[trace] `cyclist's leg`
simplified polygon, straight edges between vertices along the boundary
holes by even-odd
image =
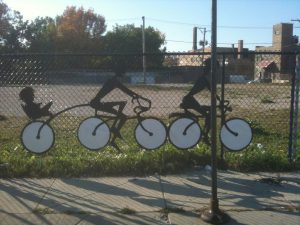
[[[123,111],[125,107],[127,102],[123,101],[125,102],[117,102],[118,104],[117,118],[114,122],[112,126],[113,131],[115,135],[119,138],[123,139],[123,138],[120,133],[121,128],[122,128],[125,123],[127,118],[125,114],[123,114]]]
[[[116,119],[114,121],[112,127],[111,125],[111,130],[113,134],[112,140],[111,142],[113,143],[117,137],[122,139],[122,137],[120,133],[120,131],[126,120],[126,115],[125,115],[122,113],[125,107],[127,102],[125,101],[121,101],[117,102],[101,102],[98,104],[97,105],[96,109],[99,110],[110,113],[114,115],[116,115]]]
[[[208,106],[201,106],[197,100],[192,96],[185,96],[181,105],[180,106],[181,108],[186,109],[192,109],[196,111],[206,118],[209,113],[208,112]]]
[[[181,108],[186,109],[192,109],[196,111],[201,114],[204,118],[205,121],[204,126],[203,135],[204,141],[205,143],[209,143],[208,132],[209,134],[210,128],[210,106],[201,106],[197,100],[192,96],[185,96],[181,105],[180,104]]]

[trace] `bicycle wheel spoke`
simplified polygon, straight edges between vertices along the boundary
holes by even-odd
[[[80,125],[78,129],[77,136],[80,143],[85,147],[90,150],[98,150],[106,146],[108,143],[110,139],[110,130],[106,123],[100,119],[96,117],[92,117],[85,119]]]
[[[135,137],[138,144],[142,147],[146,149],[151,150],[156,149],[163,145],[166,139],[167,134],[166,129],[163,123],[159,120],[155,118],[147,118],[143,120],[137,125],[137,126],[135,130]]]
[[[182,149],[188,149],[193,147],[200,141],[202,132],[200,127],[198,123],[194,120],[190,118],[186,117],[176,119],[170,126],[169,131],[169,138],[171,143],[176,147]]]
[[[234,151],[238,151],[242,150],[248,146],[251,143],[252,139],[252,131],[250,126],[245,120],[237,118],[233,118],[225,122],[226,123],[222,126],[220,136],[222,144],[229,150]]]
[[[21,134],[21,141],[24,147],[29,151],[33,153],[39,154],[43,153],[47,151],[53,146],[54,142],[54,134],[53,130],[50,126],[50,125],[43,123],[45,122],[37,121],[33,121],[26,125],[23,130]]]

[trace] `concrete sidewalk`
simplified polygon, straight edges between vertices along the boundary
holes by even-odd
[[[178,175],[139,177],[117,177],[58,179],[0,179],[0,224],[8,225],[29,224],[35,225],[40,224],[70,225],[81,224],[179,224],[207,224],[200,219],[200,210],[209,205],[211,189],[210,182],[210,175],[204,170],[196,170],[185,174]],[[229,171],[218,171],[218,193],[220,209],[225,210],[232,220],[226,224],[265,224],[275,225],[280,224],[293,225],[300,224],[300,172],[286,173],[280,173],[280,180],[277,174],[260,173],[256,174],[248,174]]]

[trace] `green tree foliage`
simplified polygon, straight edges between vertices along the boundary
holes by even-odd
[[[1,52],[6,52],[13,51],[18,52],[25,48],[25,38],[24,36],[27,24],[27,22],[24,22],[22,16],[18,11],[14,11],[9,8],[2,0],[0,0],[0,28],[1,26],[0,33],[0,44]]]
[[[5,35],[10,24],[9,9],[7,5],[0,0],[0,28],[1,26],[0,33],[2,39],[3,35]]]
[[[24,21],[22,16],[19,12],[11,10],[2,0],[0,0],[0,52],[13,52],[26,51],[31,52],[66,53],[102,53],[135,54],[135,58],[133,57],[106,57],[89,62],[93,66],[99,68],[110,68],[113,66],[120,65],[124,68],[138,69],[142,69],[142,31],[140,27],[135,27],[131,24],[122,26],[116,25],[113,30],[108,32],[104,35],[106,28],[105,19],[102,15],[97,14],[91,9],[86,10],[82,7],[68,6],[63,13],[55,18],[45,17],[38,17],[34,20],[30,22]],[[167,50],[163,47],[165,40],[165,35],[152,27],[145,28],[146,49],[147,57],[147,68],[162,66],[163,60],[162,53]],[[67,63],[74,65],[79,63],[73,61]]]
[[[113,65],[116,64],[120,64],[126,67],[127,70],[142,69],[142,28],[136,27],[132,24],[122,26],[116,25],[112,31],[107,32],[105,39],[105,51],[111,53],[123,53],[127,54],[130,53],[135,54],[139,54],[139,57],[135,58],[131,57],[125,57],[115,56],[112,60]],[[157,67],[161,66],[163,61],[163,57],[160,53],[166,52],[166,49],[162,47],[165,42],[165,36],[160,31],[156,30],[152,27],[145,28],[145,47],[146,53],[151,54],[146,56],[147,67]]]
[[[28,25],[26,30],[25,35],[29,49],[29,51],[34,52],[49,52],[55,50],[55,44],[57,33],[56,25],[54,20],[52,18],[48,17],[42,18],[44,17],[38,17]]]

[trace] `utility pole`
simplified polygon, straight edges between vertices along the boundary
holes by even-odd
[[[198,43],[202,46],[202,54],[203,52],[202,57],[202,66],[204,61],[205,46],[206,45],[207,45],[206,37],[206,33],[207,31],[205,27],[203,28],[199,28],[201,27],[197,28],[203,33],[203,40]]]
[[[143,57],[142,55],[143,59],[143,81],[145,85],[146,81],[146,63],[145,48],[145,18],[143,15],[142,20],[143,21],[142,28],[142,49]]]
[[[206,33],[207,31],[205,27],[204,28],[200,27],[194,27],[193,30],[193,51],[196,52],[197,50],[197,30],[199,29],[203,35],[203,40],[199,41],[199,45],[202,46],[202,64],[203,66],[204,59],[205,45],[207,45],[206,37]]]
[[[212,8],[211,43],[211,165],[212,169],[211,174],[211,196],[210,205],[209,209],[205,210],[201,215],[202,220],[214,224],[219,224],[229,222],[230,218],[226,213],[222,212],[219,208],[217,193],[217,150],[217,146],[216,113],[216,105],[217,107],[216,100],[217,100],[216,95],[216,88],[217,84],[216,80],[217,68],[217,0],[212,0]]]

